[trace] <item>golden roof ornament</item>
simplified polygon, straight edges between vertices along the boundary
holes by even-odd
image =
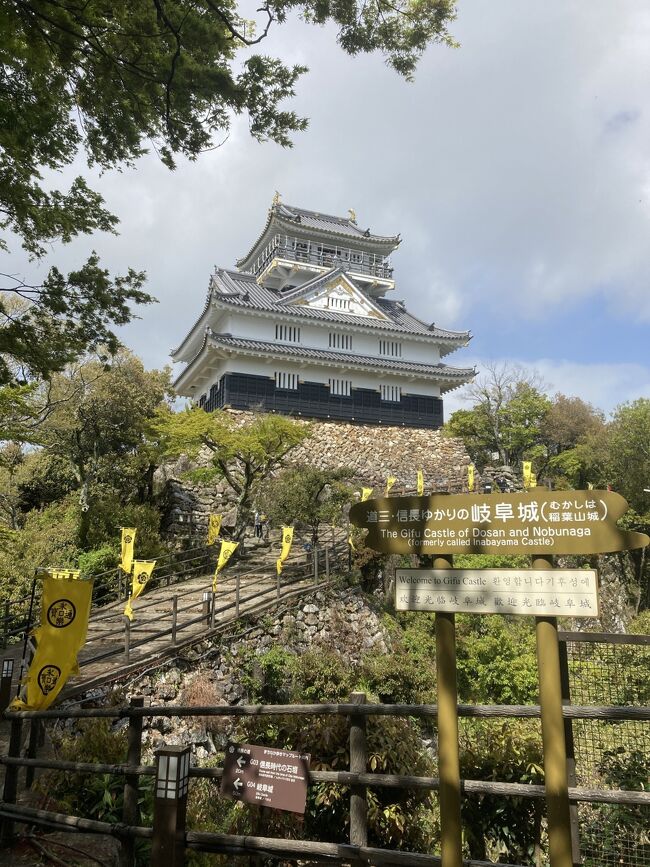
[[[350,208],[348,212],[349,214],[349,218],[350,222],[356,223],[356,212],[354,209]]]
[[[275,206],[279,205],[281,201],[281,194],[276,189],[274,196],[273,195],[272,205]]]

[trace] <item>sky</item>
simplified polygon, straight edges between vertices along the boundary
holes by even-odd
[[[150,367],[164,366],[201,311],[213,266],[232,267],[259,234],[276,189],[287,203],[344,216],[353,207],[359,224],[383,235],[401,233],[403,242],[393,257],[397,285],[391,297],[404,299],[413,313],[446,328],[472,331],[471,344],[445,360],[462,367],[497,361],[512,361],[540,375],[549,391],[577,395],[608,412],[623,401],[650,396],[650,7],[646,0],[536,0],[459,0],[457,19],[450,28],[461,47],[431,46],[419,63],[414,82],[403,81],[378,55],[349,58],[337,45],[333,27],[317,28],[295,20],[274,28],[264,51],[309,67],[291,107],[311,119],[308,131],[296,134],[292,150],[251,140],[245,119],[237,120],[223,146],[170,172],[150,153],[133,169],[92,179],[121,221],[119,237],[97,235],[55,249],[40,267],[15,252],[0,268],[34,279],[52,264],[73,269],[94,248],[111,271],[118,273],[130,266],[148,271],[148,288],[160,303],[140,311],[140,318],[119,333]],[[446,414],[463,404],[462,390],[446,397]]]

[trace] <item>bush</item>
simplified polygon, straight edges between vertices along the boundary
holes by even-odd
[[[470,857],[483,860],[504,859],[509,863],[538,863],[542,842],[542,820],[544,805],[541,799],[465,794],[462,805],[462,815]],[[492,721],[462,720],[460,724],[460,754],[461,778],[532,784],[542,784],[544,780],[541,736],[538,723],[525,721],[498,723]]]
[[[362,682],[367,692],[374,696],[384,703],[434,703],[436,699],[436,681],[435,658],[423,664],[421,660],[406,651],[399,651],[386,655],[369,655],[364,658],[361,673]]]

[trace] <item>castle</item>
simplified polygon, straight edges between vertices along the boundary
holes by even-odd
[[[173,361],[187,363],[175,383],[175,390],[209,411],[224,407],[265,411],[309,418],[353,421],[362,424],[436,428],[443,424],[443,394],[473,379],[474,369],[449,367],[440,359],[470,342],[470,332],[452,332],[422,321],[407,310],[403,302],[386,297],[396,288],[389,256],[399,245],[401,237],[376,235],[358,225],[354,211],[342,218],[283,204],[277,193],[263,229],[247,254],[237,262],[237,270],[215,268],[202,313],[179,347],[172,352]]]

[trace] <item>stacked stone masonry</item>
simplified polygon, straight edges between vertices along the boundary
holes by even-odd
[[[287,465],[303,464],[324,469],[350,467],[354,474],[353,483],[360,487],[373,487],[376,493],[383,493],[387,477],[391,475],[397,478],[391,494],[415,492],[418,469],[424,472],[425,491],[459,493],[467,490],[467,470],[470,460],[462,441],[434,430],[396,427],[356,425],[342,422],[298,422],[310,425],[312,436],[287,455]],[[183,536],[205,532],[210,512],[224,513],[224,523],[227,527],[234,519],[232,492],[224,482],[217,482],[209,486],[194,485],[185,479],[183,474],[193,466],[183,457],[174,464],[163,467],[157,471],[157,481],[162,490],[164,532],[170,536]],[[244,422],[250,417],[250,413],[230,411]],[[209,461],[206,453],[199,458],[199,463]]]

